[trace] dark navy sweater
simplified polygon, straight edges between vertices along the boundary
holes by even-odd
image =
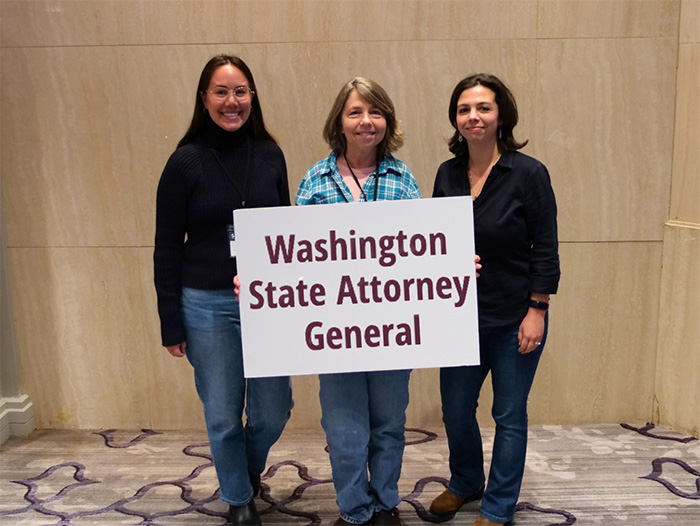
[[[163,346],[175,345],[187,340],[181,318],[181,289],[185,287],[208,290],[233,289],[232,279],[237,272],[235,258],[230,257],[228,237],[228,225],[232,224],[232,212],[236,209],[254,207],[286,206],[290,203],[286,164],[282,151],[274,142],[254,140],[249,122],[236,132],[226,132],[208,117],[203,131],[194,142],[178,148],[170,157],[161,176],[157,193],[154,274]]]

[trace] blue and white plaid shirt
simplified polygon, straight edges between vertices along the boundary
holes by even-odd
[[[337,154],[333,151],[327,158],[316,163],[308,170],[299,186],[296,196],[296,205],[323,204],[350,202],[355,201],[353,197],[337,167]],[[421,198],[419,186],[406,165],[391,155],[386,155],[380,163],[378,170],[369,176],[362,187],[364,195],[360,195],[359,201],[364,202],[366,197],[371,200],[375,197],[375,188],[377,184],[376,200],[391,200],[412,199]]]

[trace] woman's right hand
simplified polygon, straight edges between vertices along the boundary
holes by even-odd
[[[480,275],[478,271],[482,268],[482,265],[480,263],[480,257],[479,255],[475,255],[475,259],[474,257],[476,272],[476,277],[479,277]]]
[[[181,357],[185,356],[186,352],[186,341],[184,341],[179,344],[171,346],[167,346],[166,348],[171,355],[175,357]]]

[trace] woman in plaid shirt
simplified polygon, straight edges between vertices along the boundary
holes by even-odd
[[[405,413],[409,398],[409,370],[319,374],[322,424],[326,434],[340,515],[334,525],[355,524],[402,524],[396,507],[400,502],[398,487],[405,441]],[[372,80],[358,77],[345,84],[340,91],[326,121],[323,134],[332,151],[328,157],[313,165],[303,178],[296,196],[296,205],[342,203],[421,198],[420,190],[408,167],[391,153],[403,145],[403,134],[400,130],[392,101],[382,87]],[[369,211],[363,208],[360,213]]]

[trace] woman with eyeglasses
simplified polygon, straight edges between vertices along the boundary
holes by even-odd
[[[322,410],[322,423],[328,443],[332,473],[340,515],[334,525],[355,524],[401,524],[397,507],[401,501],[398,492],[405,438],[405,413],[409,398],[409,370],[320,374],[320,398]],[[340,91],[327,117],[323,134],[332,151],[329,156],[312,166],[302,180],[296,198],[296,205],[339,203],[363,203],[372,201],[421,198],[418,185],[406,165],[391,154],[403,145],[403,134],[400,130],[392,101],[382,87],[372,80],[358,77],[345,84]],[[357,213],[371,213],[371,207],[359,206]]]
[[[514,96],[501,80],[491,74],[476,74],[461,80],[452,91],[448,113],[454,132],[448,147],[455,156],[439,166],[432,197],[471,195],[473,202],[475,246],[483,265],[477,285],[480,351],[480,366],[442,368],[440,374],[443,419],[448,441],[451,478],[447,489],[432,502],[430,509],[435,515],[452,516],[467,502],[481,500],[481,509],[473,526],[501,526],[513,519],[523,477],[527,446],[527,405],[530,389],[547,339],[549,298],[557,292],[560,275],[555,198],[547,168],[539,161],[518,151],[527,143],[514,140],[513,131],[518,122],[518,112]],[[493,390],[492,414],[496,427],[488,482],[485,477],[482,441],[476,414],[481,387],[490,371]]]
[[[232,210],[247,207],[289,206],[290,202],[285,157],[266,127],[252,73],[244,61],[235,56],[217,55],[207,63],[200,75],[191,124],[164,168],[158,187],[157,198],[154,270],[163,345],[173,357],[186,357],[193,367],[197,392],[202,402],[212,457],[220,486],[220,499],[229,504],[230,525],[261,525],[253,498],[257,493],[269,450],[281,435],[293,406],[290,377],[244,379],[239,308],[232,281],[237,272],[233,240]],[[247,416],[245,426],[242,421],[243,410]]]

